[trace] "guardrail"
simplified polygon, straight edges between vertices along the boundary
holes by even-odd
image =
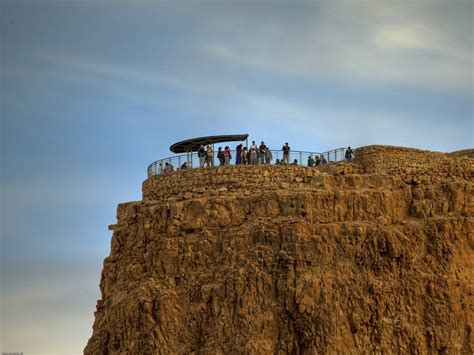
[[[193,152],[186,154],[178,155],[158,160],[150,164],[147,169],[147,174],[148,178],[163,172],[166,164],[172,165],[174,170],[179,169],[185,162],[187,165],[186,169],[193,168],[199,168],[199,160],[197,152]],[[296,160],[298,165],[303,166],[308,166],[307,162],[310,155],[316,158],[317,156],[324,157],[327,162],[327,164],[345,160],[345,156],[346,148],[338,148],[333,150],[321,153],[317,152],[299,151],[290,150],[289,161],[290,164]],[[277,160],[282,161],[283,159],[283,150],[270,150],[272,153],[272,159],[269,164],[275,164]],[[236,151],[231,149],[231,154],[230,165],[236,165]],[[214,151],[213,158],[213,166],[219,166],[220,164],[217,158],[217,151]],[[257,160],[259,164],[263,163],[259,160]]]

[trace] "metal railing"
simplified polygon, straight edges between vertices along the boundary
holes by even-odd
[[[197,152],[194,152],[186,154],[178,155],[158,160],[150,164],[147,169],[147,176],[150,177],[163,172],[167,163],[172,166],[174,170],[180,169],[185,162],[187,169],[200,167],[199,158]],[[324,157],[326,164],[334,163],[345,160],[345,156],[346,148],[338,148],[333,150],[321,153],[317,152],[299,151],[290,150],[288,162],[290,164],[296,160],[297,165],[303,166],[307,166],[309,156],[315,157]],[[274,165],[278,159],[281,163],[283,160],[283,150],[270,150],[272,154],[272,158],[269,164]],[[236,151],[231,149],[231,154],[230,165],[236,165]],[[213,166],[220,166],[220,163],[217,157],[217,151],[214,151],[212,162],[213,162]],[[266,164],[265,158],[262,159],[257,159],[257,164]],[[206,163],[203,167],[208,167]]]

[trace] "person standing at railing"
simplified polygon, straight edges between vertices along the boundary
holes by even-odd
[[[259,152],[259,163],[264,164],[265,162],[265,155],[267,148],[264,142],[265,141],[261,141],[258,152]]]
[[[242,151],[241,152],[241,163],[244,165],[248,165],[249,160],[248,159],[248,152],[247,147],[243,147]]]
[[[267,148],[265,152],[265,163],[267,164],[271,164],[272,158],[273,158],[271,150]]]
[[[206,161],[206,158],[207,154],[204,145],[201,144],[199,149],[198,152],[199,164],[200,168],[203,168]]]
[[[236,158],[235,163],[236,165],[240,165],[242,161],[242,155],[241,157],[242,149],[242,144],[238,144],[236,148]]]
[[[345,158],[347,162],[352,162],[354,155],[354,153],[351,147],[349,146],[346,151],[345,154]]]
[[[311,153],[308,157],[308,167],[314,167],[315,163],[315,159],[314,161],[313,157]]]
[[[290,146],[289,147],[288,143],[285,143],[282,148],[283,154],[283,163],[285,164],[289,164]]]
[[[224,149],[223,155],[224,157],[224,163],[226,166],[230,164],[231,154],[229,146],[226,146]]]
[[[219,147],[218,149],[217,158],[219,162],[220,167],[221,166],[224,166],[225,162],[224,153],[222,150],[222,147]]]
[[[163,162],[160,162],[159,164],[158,171],[159,173],[163,173],[164,171]]]
[[[250,151],[250,164],[255,165],[257,164],[257,154],[258,148],[255,142],[256,141],[252,141],[252,145]]]
[[[207,155],[206,160],[207,158],[206,164],[207,162],[207,167],[213,167],[214,165],[214,160],[213,153],[214,153],[212,148],[213,147],[209,146],[207,148]]]
[[[316,157],[314,166],[317,167],[321,164],[321,155],[317,156]]]

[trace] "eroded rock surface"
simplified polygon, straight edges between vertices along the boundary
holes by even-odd
[[[473,353],[474,269],[474,158],[404,148],[371,146],[357,150],[354,164],[340,163],[319,169],[287,166],[243,166],[181,171],[152,177],[143,183],[143,200],[118,205],[117,224],[110,226],[113,232],[110,256],[106,258],[100,284],[102,299],[98,301],[93,333],[85,349],[85,354],[189,354],[251,354],[292,353],[296,354],[351,353]]]

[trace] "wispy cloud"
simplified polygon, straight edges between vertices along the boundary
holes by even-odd
[[[374,105],[368,106],[341,104],[336,107],[331,104],[303,102],[294,99],[294,95],[283,95],[270,90],[266,93],[251,87],[238,87],[231,77],[224,80],[211,76],[204,83],[200,74],[184,77],[171,73],[161,73],[159,69],[144,67],[140,68],[112,62],[105,63],[96,58],[58,52],[41,55],[43,59],[65,70],[64,77],[69,80],[102,88],[109,95],[117,95],[121,98],[152,106],[160,104],[159,97],[168,88],[178,89],[180,94],[171,96],[170,100],[189,96],[191,100],[217,108],[222,116],[232,120],[250,119],[259,123],[262,128],[276,121],[281,121],[286,133],[294,131],[294,136],[300,136],[304,125],[308,141],[313,137],[328,150],[351,141],[353,145],[375,142],[420,146],[436,144],[442,151],[443,131],[464,136],[462,127],[450,125],[446,120],[437,120],[437,125],[427,128],[424,120],[414,120],[408,109],[403,112],[392,112]],[[416,73],[408,75],[406,70],[395,69],[404,63],[396,63],[397,58],[383,58],[372,63],[363,47],[347,43],[337,48],[342,61],[352,57],[350,65],[344,65],[335,53],[321,56],[332,71],[325,72],[306,59],[306,66],[291,68],[291,75],[298,75],[308,71],[313,64],[314,70],[309,75],[331,76],[332,80],[347,80],[362,87],[369,81],[382,81],[397,82],[401,85],[408,85],[436,87],[433,82],[423,82],[420,78],[426,77],[428,81],[440,80],[440,75],[452,75],[448,69],[438,68],[438,78],[433,78],[431,71],[436,71],[433,63],[426,68],[417,63],[409,64]],[[279,67],[283,62],[278,60],[271,62],[264,59],[270,53],[262,52],[262,56],[247,56],[238,53],[234,55],[234,49],[227,46],[211,45],[206,50],[220,60],[264,70],[280,71],[280,75],[289,75],[288,66]],[[401,51],[433,47],[416,36],[412,36],[409,27],[399,31],[388,27],[375,38],[369,37],[366,41],[373,41],[375,46],[386,46],[385,51]],[[429,141],[419,142],[413,133],[421,129],[430,129]],[[446,78],[442,90],[454,89],[460,91],[458,79],[453,82],[454,88],[449,86]],[[404,137],[403,140],[386,141],[390,137]],[[326,45],[333,45],[329,38],[324,38]],[[365,129],[356,129],[363,120]],[[143,84],[150,87],[142,90]]]
[[[283,27],[262,27],[257,33],[258,37],[249,41],[244,29],[236,34],[232,44],[218,41],[210,44],[207,48],[209,54],[219,60],[245,67],[316,80],[321,79],[361,85],[365,82],[387,83],[433,91],[472,91],[472,38],[470,43],[458,38],[457,34],[448,27],[441,28],[430,18],[423,14],[431,8],[431,3],[427,2],[415,8],[409,4],[394,2],[390,4],[368,1],[366,2],[327,2],[315,9],[312,18],[291,28]],[[470,6],[456,1],[452,6],[464,6],[468,12]]]
[[[129,66],[114,64],[109,61],[107,62],[92,58],[70,53],[60,52],[39,53],[40,58],[56,66],[61,66],[67,71],[74,75],[78,75],[95,76],[98,80],[109,79],[113,79],[117,81],[121,80],[138,84],[145,85],[167,86],[187,90],[192,89],[184,79],[162,73],[157,71],[152,68],[148,68],[140,70]]]

